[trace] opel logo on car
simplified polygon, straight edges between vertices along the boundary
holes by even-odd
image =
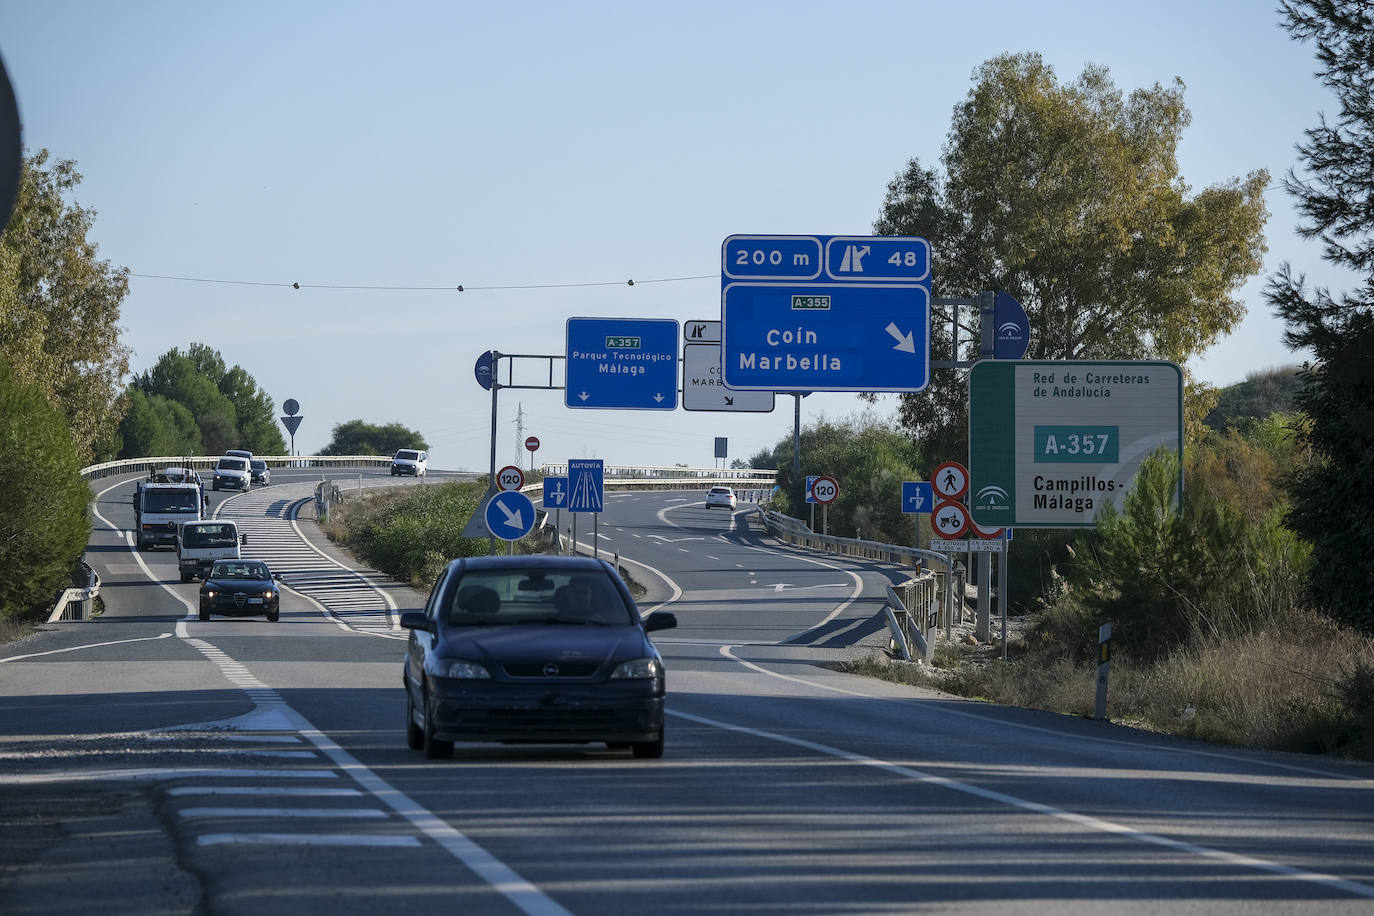
[[[556,677],[559,673],[559,667],[553,663],[548,663],[543,667],[542,672],[546,677]]]

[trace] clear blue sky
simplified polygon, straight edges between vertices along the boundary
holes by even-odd
[[[1179,153],[1182,177],[1196,190],[1265,167],[1276,182],[1295,161],[1294,144],[1336,100],[1315,80],[1313,51],[1286,36],[1268,0],[914,3],[720,2],[642,3],[208,2],[0,2],[0,48],[18,97],[26,147],[75,160],[84,177],[75,199],[99,211],[92,235],[104,257],[134,273],[120,321],[138,373],[169,349],[203,341],[249,372],[278,402],[296,398],[304,418],[295,443],[304,454],[324,446],[334,425],[351,419],[408,425],[430,440],[434,467],[485,469],[489,458],[490,396],[476,385],[472,367],[481,352],[562,354],[567,317],[719,318],[719,245],[731,233],[870,234],[889,180],[913,156],[935,167],[954,108],[968,93],[974,68],[1001,52],[1039,51],[1067,83],[1089,62],[1106,65],[1122,91],[1183,79],[1192,120]],[[745,458],[791,434],[793,398],[780,396],[774,414],[567,410],[560,391],[503,391],[498,422],[498,463],[529,459],[517,445],[516,411],[542,443],[537,462],[596,456],[617,463],[713,465],[713,437],[728,436],[731,456]],[[1202,379],[1222,385],[1295,361],[1259,293],[1266,277],[1282,260],[1337,290],[1351,284],[1321,263],[1318,245],[1297,239],[1289,196],[1270,190],[1265,271],[1241,291],[1250,313],[1240,329],[1190,365]],[[862,410],[853,394],[819,394],[803,401],[803,421]],[[323,287],[442,287],[444,291]],[[151,275],[237,282],[186,282]]]

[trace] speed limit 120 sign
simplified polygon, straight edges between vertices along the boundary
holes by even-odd
[[[524,475],[519,467],[511,465],[502,468],[497,475],[497,487],[503,491],[513,491],[520,490],[524,484]]]
[[[833,477],[821,476],[815,479],[811,486],[811,495],[815,502],[826,504],[834,502],[838,496],[838,483]]]

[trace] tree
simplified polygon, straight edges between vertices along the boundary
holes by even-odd
[[[71,570],[84,551],[90,531],[86,510],[91,490],[80,474],[81,465],[63,412],[49,401],[47,393],[38,385],[25,381],[0,357],[0,570],[0,617],[33,619],[49,606],[56,591],[70,584]]]
[[[359,455],[393,455],[398,449],[407,448],[429,450],[429,445],[418,432],[406,428],[397,422],[381,426],[365,423],[361,418],[336,425],[333,429],[331,442],[318,453],[325,456]]]
[[[83,462],[94,459],[96,444],[108,440],[122,411],[122,385],[128,369],[129,349],[119,342],[118,318],[128,290],[128,271],[97,258],[98,247],[87,239],[96,211],[67,202],[67,196],[82,180],[71,160],[51,162],[45,149],[23,161],[18,199],[11,219],[0,240],[0,354],[9,362],[17,379],[32,384],[66,416],[76,453]]]
[[[210,454],[218,454],[230,448],[244,448],[259,454],[283,454],[286,449],[285,441],[275,422],[273,401],[240,366],[227,367],[220,353],[204,344],[192,343],[184,354],[176,347],[162,355],[154,366],[135,379],[132,387],[153,399],[159,396],[185,407],[194,418],[203,450]],[[133,446],[126,437],[123,451],[128,454]]]
[[[1266,298],[1286,325],[1285,342],[1294,349],[1309,348],[1314,355],[1299,372],[1303,387],[1294,400],[1308,421],[1299,432],[1316,460],[1297,474],[1289,524],[1312,544],[1314,557],[1308,582],[1309,599],[1322,612],[1365,633],[1374,633],[1374,565],[1368,561],[1374,550],[1374,388],[1374,157],[1374,10],[1366,0],[1285,0],[1280,7],[1284,28],[1298,41],[1314,41],[1321,81],[1336,93],[1341,110],[1332,123],[1323,114],[1297,149],[1309,176],[1290,170],[1283,181],[1306,221],[1298,229],[1303,237],[1322,241],[1324,259],[1364,275],[1363,287],[1335,299],[1326,288],[1308,293],[1304,280],[1285,262],[1267,284]]]
[[[931,242],[937,297],[963,298],[988,289],[1008,291],[1025,306],[1031,325],[1030,359],[1170,359],[1182,364],[1240,323],[1246,309],[1234,292],[1260,268],[1266,211],[1262,194],[1269,177],[1263,169],[1192,195],[1178,172],[1175,150],[1191,117],[1183,102],[1183,83],[1137,90],[1124,99],[1104,67],[1089,65],[1074,83],[1062,85],[1038,54],[993,57],[978,70],[973,90],[955,111],[942,156],[943,175],[913,160],[890,182],[875,232],[923,236]],[[966,446],[966,384],[961,375],[943,371],[925,392],[902,396],[901,421],[948,457],[958,457]],[[953,344],[947,321],[935,321],[931,332],[935,358],[951,358]],[[976,356],[975,322],[964,312],[960,359]]]
[[[801,477],[793,475],[794,443],[790,435],[780,440],[771,452],[761,452],[751,459],[753,466],[777,468],[778,507],[783,513],[809,520],[810,505],[805,503],[803,489],[806,476],[833,476],[840,484],[839,497],[827,509],[830,533],[851,538],[861,531],[864,539],[904,544],[911,542],[912,522],[901,513],[901,482],[927,478],[914,469],[928,463],[917,446],[907,435],[864,417],[832,422],[823,417],[801,430]]]
[[[184,405],[160,395],[145,396],[139,389],[130,389],[128,407],[119,425],[120,457],[185,456],[204,454],[200,429],[191,413]]]

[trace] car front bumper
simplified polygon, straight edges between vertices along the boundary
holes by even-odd
[[[642,681],[606,682],[594,684],[568,685],[519,684],[432,679],[435,732],[439,740],[475,742],[534,743],[639,742],[656,740],[664,728],[664,698],[660,682]]]
[[[200,609],[216,615],[227,616],[262,616],[279,608],[279,599],[256,598],[246,597],[240,604],[234,595],[216,595],[213,599],[200,598]]]

